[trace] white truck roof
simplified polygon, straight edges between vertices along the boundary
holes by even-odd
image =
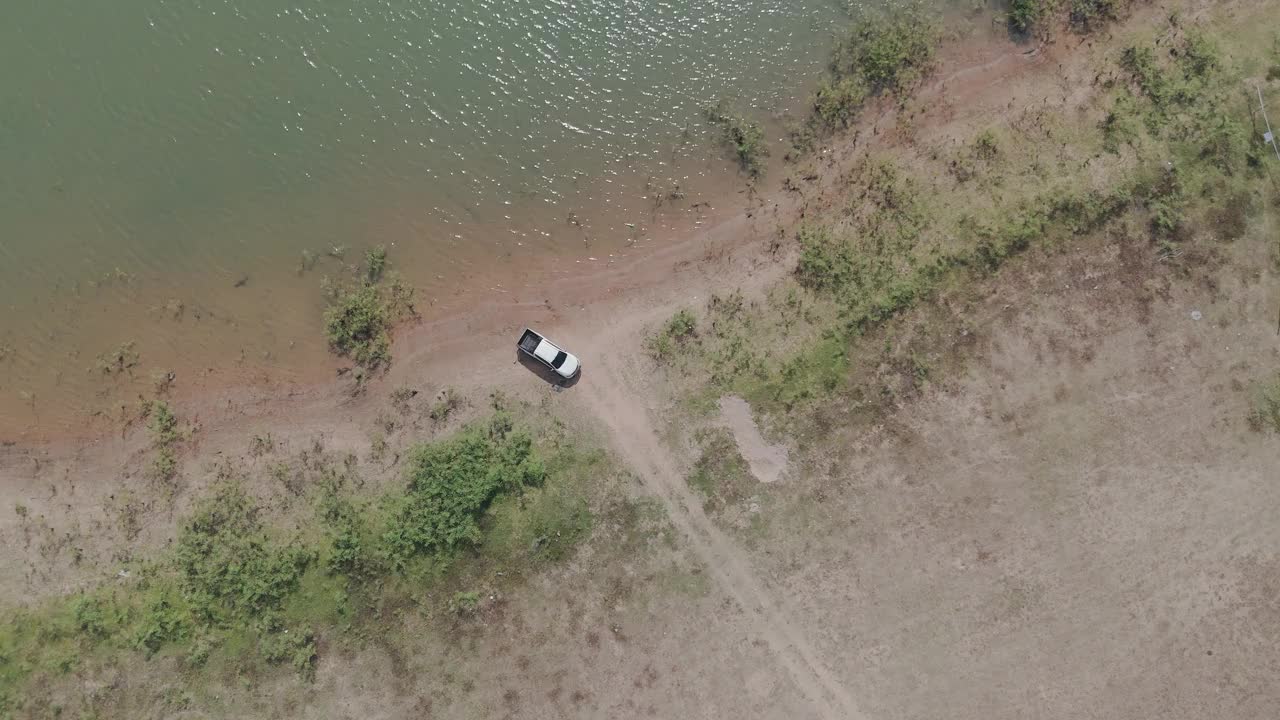
[[[533,353],[538,357],[548,363],[552,363],[561,351],[559,348],[543,338]]]

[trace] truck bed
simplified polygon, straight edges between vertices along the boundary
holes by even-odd
[[[532,355],[542,341],[543,337],[531,330],[526,329],[522,335],[518,343],[519,349],[531,355]]]

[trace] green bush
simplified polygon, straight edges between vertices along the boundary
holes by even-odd
[[[73,600],[71,604],[71,609],[77,629],[88,636],[97,639],[108,637],[126,620],[118,607],[102,598],[95,595],[82,595]]]
[[[259,643],[259,651],[266,662],[278,664],[288,664],[304,678],[311,680],[314,676],[314,668],[317,657],[317,651],[314,633],[308,630],[281,628],[270,628],[270,631],[263,634]]]
[[[113,581],[113,588],[52,600],[37,610],[7,610],[0,625],[0,717],[46,700],[49,677],[79,669],[81,657],[127,664],[135,651],[147,657],[161,652],[179,660],[189,682],[220,681],[207,675],[231,669],[248,681],[272,663],[290,667],[305,679],[313,678],[320,646],[319,633],[341,633],[362,622],[380,622],[382,606],[406,602],[405,591],[420,599],[419,581],[440,583],[445,597],[474,572],[465,562],[486,563],[478,570],[513,577],[536,561],[553,561],[566,556],[591,531],[593,516],[585,488],[610,469],[604,452],[583,453],[556,437],[547,467],[534,449],[532,436],[516,429],[510,416],[499,412],[487,424],[468,427],[451,439],[417,447],[410,453],[407,487],[384,495],[379,502],[363,502],[341,493],[349,477],[336,470],[302,463],[316,494],[319,555],[265,526],[258,506],[237,484],[218,485],[180,526],[177,540],[161,559],[140,569],[133,581]],[[391,576],[393,570],[424,570],[411,578]],[[426,561],[417,568],[407,567],[417,559]],[[464,557],[458,549],[477,549]]]
[[[1119,154],[1123,146],[1131,146],[1137,141],[1141,134],[1141,116],[1131,95],[1125,94],[1118,97],[1101,124],[1104,149],[1114,154]]]
[[[395,276],[385,283],[388,263],[386,249],[380,245],[368,251],[363,275],[353,284],[327,283],[325,291],[330,303],[324,314],[325,332],[331,349],[338,354],[352,359],[358,365],[370,371],[390,363],[390,333],[395,322],[416,312],[413,306],[413,290]]]
[[[157,449],[156,453],[147,469],[148,476],[155,480],[164,481],[174,480],[178,472],[178,464],[176,455],[172,447],[164,446]]]
[[[1120,13],[1127,4],[1127,0],[1072,0],[1069,16],[1072,23],[1078,30],[1088,32],[1103,24],[1114,21],[1118,18]]]
[[[178,420],[167,403],[157,400],[151,404],[148,427],[152,434],[153,442],[158,446],[168,445],[181,440],[181,435],[177,428]]]
[[[469,616],[474,614],[479,608],[481,596],[479,592],[473,591],[460,591],[454,595],[450,602],[450,609],[456,614],[460,616]]]
[[[1191,105],[1202,99],[1212,78],[1221,66],[1220,52],[1215,43],[1202,33],[1191,31],[1186,34],[1179,46],[1174,48],[1175,66],[1167,67],[1160,63],[1153,48],[1147,45],[1131,46],[1124,50],[1121,57],[1121,67],[1126,70],[1143,94],[1152,101],[1158,112],[1149,115],[1149,122],[1155,130],[1167,121],[1170,110],[1174,107]]]
[[[326,333],[331,347],[339,354],[349,357],[361,366],[373,369],[390,362],[390,334],[391,322],[383,295],[376,285],[363,285],[355,289],[341,293],[325,314]]]
[[[820,82],[813,99],[813,111],[820,122],[826,126],[844,128],[853,122],[866,99],[869,92],[864,80],[859,76],[851,75],[840,78],[824,77]]]
[[[866,12],[852,24],[831,54],[827,73],[820,81],[811,100],[811,113],[799,132],[793,133],[793,144],[799,149],[811,146],[814,132],[823,128],[830,130],[848,127],[855,119],[869,96],[883,92],[902,91],[915,84],[931,69],[940,32],[938,22],[920,3],[884,11]]]
[[[686,309],[681,309],[669,320],[663,332],[674,339],[683,340],[691,337],[695,334],[696,328],[696,319],[690,311]]]
[[[148,410],[149,415],[148,426],[156,453],[148,469],[148,474],[155,479],[165,481],[171,480],[176,476],[178,469],[177,457],[173,445],[182,440],[182,434],[178,428],[178,420],[167,403],[158,400],[152,402]]]
[[[429,410],[428,415],[434,422],[443,423],[456,411],[464,405],[465,399],[458,391],[452,388],[446,388]]]
[[[830,65],[831,72],[837,82],[854,77],[872,92],[897,91],[913,85],[932,67],[939,31],[937,21],[925,10],[917,5],[891,11],[866,15],[855,22],[835,50]]]
[[[189,610],[166,594],[160,594],[148,603],[134,629],[133,640],[135,647],[142,650],[149,656],[155,653],[165,644],[185,638],[190,632]]]
[[[408,487],[404,496],[391,500],[390,524],[382,538],[390,561],[395,568],[404,569],[413,558],[423,554],[448,551],[463,546],[473,546],[481,540],[480,516],[499,493],[539,484],[545,479],[546,468],[533,450],[530,435],[512,428],[510,417],[500,413],[485,427],[469,427],[448,441],[417,446],[409,452]]]
[[[1179,59],[1179,63],[1188,78],[1205,78],[1221,67],[1220,50],[1212,39],[1200,31],[1192,30],[1187,33],[1182,46]]]
[[[1010,31],[1018,35],[1027,35],[1037,29],[1051,14],[1056,4],[1056,0],[1011,0],[1006,14],[1006,18]]]
[[[303,573],[314,559],[314,554],[294,542],[283,543],[270,538],[258,517],[258,507],[238,486],[229,484],[220,487],[212,497],[199,505],[180,530],[174,552],[174,562],[180,574],[181,587],[197,615],[206,622],[249,621],[279,610],[286,596],[296,588]]]

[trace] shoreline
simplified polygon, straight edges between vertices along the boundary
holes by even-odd
[[[533,325],[577,354],[584,361],[583,383],[562,395],[572,408],[582,404],[578,396],[591,389],[593,370],[605,356],[641,366],[645,336],[680,307],[702,305],[711,292],[760,289],[794,267],[794,249],[776,234],[807,217],[832,210],[840,198],[842,168],[873,148],[890,149],[897,143],[892,134],[897,111],[893,101],[883,99],[867,107],[861,131],[824,146],[805,163],[788,169],[818,174],[799,191],[781,182],[744,195],[747,206],[721,210],[719,221],[593,272],[564,276],[558,286],[562,299],[548,307],[545,296],[527,289],[517,293],[489,293],[463,313],[425,318],[396,330],[391,368],[354,394],[349,380],[331,378],[317,383],[232,387],[208,393],[178,391],[172,396],[174,413],[193,432],[177,451],[181,475],[149,512],[150,522],[126,547],[131,554],[162,545],[174,536],[177,521],[228,462],[255,464],[248,447],[253,436],[270,434],[277,447],[301,449],[323,444],[327,451],[365,456],[392,391],[408,387],[427,399],[450,387],[464,394],[479,408],[491,391],[541,403],[553,397],[545,382],[515,361],[514,342],[521,326]],[[5,477],[0,505],[24,504],[31,517],[46,518],[61,527],[112,527],[121,504],[161,491],[146,473],[154,448],[139,415],[87,438],[67,436],[36,442],[9,442],[0,448],[0,477]],[[75,589],[113,575],[102,568],[57,567],[26,591],[15,582],[13,600]],[[980,38],[947,50],[959,65],[989,67],[994,58],[1017,55],[1018,47],[1002,39]],[[1003,62],[967,82],[967,91],[981,96],[1003,77],[1027,65]],[[395,461],[369,470],[374,485],[400,477]],[[956,122],[954,108],[946,107],[934,116],[942,130]],[[935,97],[944,81],[939,77],[922,88],[920,97]],[[0,568],[21,577],[26,566],[17,552],[14,565]],[[957,98],[954,83],[945,89],[949,100]]]
[[[205,313],[204,324],[181,332],[199,335],[220,357],[171,361],[168,356],[145,352],[136,369],[96,382],[56,370],[52,387],[56,390],[68,376],[72,382],[60,394],[87,399],[70,404],[59,397],[47,401],[49,389],[34,383],[12,383],[19,391],[0,425],[0,441],[12,445],[33,445],[100,438],[129,425],[129,415],[142,398],[170,399],[181,404],[207,405],[209,396],[265,393],[291,396],[301,392],[318,392],[331,382],[337,370],[351,363],[329,352],[323,337],[322,312],[317,310],[312,322],[295,314],[285,319],[284,340],[301,330],[311,336],[280,349],[297,359],[276,363],[276,350],[255,348],[252,343],[238,348],[224,344],[239,335],[240,319],[213,314],[198,299],[186,301],[187,315]],[[397,346],[420,325],[451,325],[451,320],[490,312],[495,308],[548,300],[561,306],[586,301],[562,290],[573,287],[579,293],[595,284],[593,278],[630,270],[670,246],[681,244],[739,212],[742,176],[725,160],[708,149],[707,169],[700,174],[702,188],[682,201],[655,209],[646,217],[638,238],[626,243],[613,238],[593,250],[584,237],[584,248],[574,250],[564,239],[537,251],[515,246],[482,262],[464,258],[453,278],[413,285],[419,318],[406,321],[396,328]],[[162,309],[166,291],[159,287],[129,299],[124,315],[138,315],[142,307],[157,330],[147,334],[148,342],[172,353],[181,338],[168,337],[151,310]],[[418,281],[433,273],[429,247],[406,248],[391,241],[391,269]],[[303,274],[287,273],[290,286],[281,291],[292,301],[306,302],[305,285],[314,285],[314,305],[323,308],[320,278],[327,274],[323,266]],[[151,389],[147,374],[174,372],[176,382],[159,395]],[[610,228],[629,213],[601,207],[602,223]],[[88,348],[70,355],[80,360],[57,361],[74,366],[87,363]],[[242,305],[246,299],[227,293],[212,305],[220,307],[229,300]],[[81,298],[85,313],[101,300]],[[269,327],[255,327],[250,333],[276,335]],[[502,239],[496,236],[475,242],[487,246]],[[402,233],[386,231],[376,234],[393,239]],[[273,293],[273,281],[265,278],[268,296]],[[112,330],[110,337],[130,337],[127,333]],[[401,217],[389,225],[413,224]],[[115,347],[104,342],[93,347]],[[393,351],[394,365],[400,352]]]

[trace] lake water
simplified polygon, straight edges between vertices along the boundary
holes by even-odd
[[[529,256],[606,257],[664,224],[648,195],[680,186],[692,199],[733,182],[732,170],[709,148],[698,112],[715,98],[730,97],[762,118],[793,106],[815,76],[846,13],[842,3],[813,0],[496,0],[340,2],[333,0],[119,0],[109,3],[9,0],[0,29],[0,218],[0,416],[4,433],[72,427],[90,413],[110,412],[147,389],[155,372],[180,371],[180,378],[297,379],[323,367],[321,276],[342,271],[333,248],[349,248],[348,262],[373,244],[386,244],[408,280],[429,295]],[[138,363],[126,372],[103,374],[97,362],[127,344]],[[305,269],[304,251],[321,259]]]

